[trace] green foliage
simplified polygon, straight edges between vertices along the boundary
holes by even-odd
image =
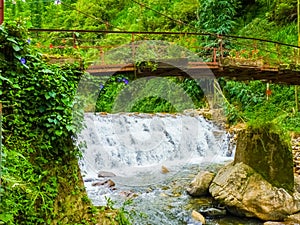
[[[154,96],[148,96],[150,97],[146,97],[136,102],[131,109],[132,112],[143,112],[147,113],[166,112],[172,113],[176,112],[176,110],[172,105],[172,104],[164,99]]]
[[[25,31],[18,32],[18,25],[7,24],[0,27],[0,39],[2,39],[0,58],[0,66],[1,72],[0,83],[2,88],[0,92],[1,100],[4,104],[4,117],[3,121],[4,135],[13,135],[21,137],[29,137],[39,142],[42,135],[44,143],[50,143],[41,145],[44,154],[54,155],[69,154],[69,152],[65,152],[56,148],[54,149],[49,146],[63,146],[63,139],[72,136],[75,132],[75,128],[72,122],[73,100],[78,82],[82,73],[78,65],[66,65],[63,67],[56,65],[48,65],[42,60],[40,55],[31,50],[27,41]]]
[[[200,0],[199,19],[198,24],[199,28],[207,32],[221,34],[229,34],[233,29],[235,25],[235,17],[237,13],[239,6],[239,1],[231,0]]]
[[[100,83],[100,91],[98,99],[96,105],[96,111],[105,112],[111,112],[113,107],[115,103],[115,100],[121,90],[128,84],[129,80],[129,78],[124,76],[113,76],[104,84]]]
[[[300,117],[299,113],[294,113],[294,87],[282,85],[270,84],[270,89],[272,93],[268,101],[266,95],[266,84],[259,81],[253,81],[248,83],[229,81],[227,81],[225,85],[223,83],[223,91],[230,104],[225,106],[229,122],[232,123],[243,121],[247,121],[250,123],[266,124],[272,121],[286,130],[300,131],[299,121]]]
[[[133,202],[130,200],[126,200],[128,201],[123,202],[122,206],[119,209],[118,207],[117,213],[114,219],[114,220],[118,222],[119,225],[131,225],[132,216],[133,215],[131,214],[135,212],[129,211],[125,208]],[[115,202],[110,199],[111,198],[106,198],[107,204],[106,202],[106,207],[102,207],[103,209],[106,208],[113,210],[115,209]]]
[[[14,21],[19,17],[22,21],[26,21],[29,27],[38,28],[80,29],[105,30],[164,31],[192,31],[197,20],[197,11],[199,4],[197,0],[187,1],[188,0],[164,1],[149,0],[141,2],[141,5],[132,1],[124,0],[120,1],[110,0],[97,1],[71,0],[62,1],[61,4],[55,4],[56,1],[29,0],[25,1],[17,0],[6,0],[5,15],[7,21]],[[130,43],[132,39],[137,40],[161,39],[172,41],[181,37],[167,37],[163,35],[136,35],[133,37],[129,34],[74,33],[40,33],[37,35],[33,32],[31,36],[33,45],[50,54],[69,55],[82,55],[92,60],[99,56],[101,51],[107,51],[111,48],[124,44]],[[103,47],[102,50],[97,49],[85,48],[87,46],[97,46]]]
[[[17,140],[13,140],[17,143],[13,144],[19,149],[5,148],[3,150],[3,161],[1,167],[3,173],[1,177],[2,181],[1,191],[0,189],[1,204],[0,225],[3,221],[6,224],[37,224],[44,223],[49,224],[54,205],[55,199],[58,193],[58,185],[56,176],[49,178],[49,171],[40,167],[40,165],[46,162],[41,161],[47,159],[37,158],[35,163],[30,162],[26,152],[21,152],[20,149],[28,150],[33,148],[28,142],[21,142]]]
[[[297,45],[297,24],[295,23],[291,23],[284,25],[279,26],[275,22],[271,22],[264,18],[256,18],[240,30],[239,31],[239,35],[253,37],[259,37],[264,39],[277,41],[285,43]],[[269,47],[267,46],[262,46],[263,49],[267,49]]]
[[[281,142],[283,142],[289,146],[291,145],[290,139],[290,135],[287,131],[289,130],[283,129],[282,128],[280,122],[278,125],[277,121],[263,120],[265,121],[254,120],[247,122],[247,128],[253,131],[253,133],[259,133],[274,134],[278,134],[279,138],[280,138]]]
[[[102,86],[96,105],[96,111],[111,112],[125,112],[123,111],[132,112],[182,112],[184,109],[197,108],[205,106],[204,94],[203,92],[195,80],[187,78],[181,80],[173,77],[159,78],[146,78],[134,79],[130,77],[120,76],[112,76],[105,84],[101,84]]]
[[[68,180],[63,182],[71,182],[73,186],[77,186],[78,179],[77,175],[78,171],[67,166],[70,161],[74,161],[79,155],[78,149],[74,147],[72,138],[76,135],[76,128],[72,122],[73,114],[73,100],[82,71],[78,65],[49,65],[43,61],[41,55],[34,51],[27,40],[27,33],[20,23],[6,23],[0,27],[0,96],[3,107],[3,141],[4,145],[1,182],[0,195],[1,199],[0,212],[0,223],[11,224],[51,224],[53,220],[60,217],[53,211],[57,210],[57,199],[60,194],[72,190],[63,190],[68,184],[62,184],[62,177],[69,173]],[[56,168],[62,168],[58,172]]]
[[[277,1],[265,0],[258,0],[259,5],[265,7],[267,12],[265,14],[268,19],[272,21],[274,21],[279,24],[286,24],[291,22],[295,22],[297,19],[297,0],[281,0]]]

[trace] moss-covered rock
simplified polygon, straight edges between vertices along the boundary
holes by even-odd
[[[293,158],[290,144],[286,141],[285,141],[281,133],[275,130],[271,124],[266,124],[259,127],[250,126],[246,129],[239,132],[238,136],[236,152],[234,162],[236,164],[242,162],[248,165],[260,174],[270,183],[276,187],[280,188],[281,187],[289,192],[293,192],[294,185],[293,166]]]
[[[92,216],[90,208],[91,208],[90,200],[88,199],[78,165],[78,160],[74,156],[74,158],[64,164],[53,166],[52,172],[56,175],[58,182],[58,195],[55,200],[54,207],[53,221],[50,223],[54,225],[61,224],[82,224],[84,221],[90,224]]]

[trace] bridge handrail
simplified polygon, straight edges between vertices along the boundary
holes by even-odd
[[[270,43],[277,44],[281,45],[300,49],[300,46],[284,43],[277,41],[270,40],[259,38],[241,36],[220,34],[214,33],[193,32],[163,32],[157,31],[153,32],[145,31],[119,31],[99,30],[93,30],[73,29],[55,29],[35,28],[31,28],[27,31],[34,32],[59,32],[80,33],[98,33],[109,34],[107,33],[116,34],[145,34],[166,35],[187,35],[204,36],[208,36],[223,37],[248,40],[253,40]]]
[[[106,52],[113,48],[117,48],[123,44],[112,44],[108,46],[102,43],[103,39],[84,39],[77,37],[76,32],[81,33],[123,34],[131,34],[131,40],[125,43],[131,45],[133,57],[136,60],[134,52],[138,45],[137,40],[143,40],[148,37],[147,35],[159,35],[159,38],[169,37],[168,35],[175,38],[175,43],[180,46],[181,45],[190,49],[194,49],[193,52],[200,56],[203,60],[212,62],[222,64],[224,60],[224,56],[235,60],[244,60],[245,62],[256,61],[254,60],[260,61],[269,66],[279,66],[283,63],[288,64],[298,64],[300,61],[299,46],[258,38],[247,37],[231,35],[221,35],[210,33],[188,32],[168,32],[128,31],[91,30],[70,29],[47,29],[33,28],[28,31],[37,33],[44,32],[59,33],[60,37],[55,37],[48,48],[59,49],[69,49],[68,45],[72,44],[70,48],[87,49],[91,48],[98,49],[101,57],[102,64],[110,64],[109,58],[106,58]],[[213,37],[213,40],[209,39],[211,46],[207,47],[200,45],[201,41],[206,41],[206,39],[197,39],[192,35],[208,37]],[[72,33],[71,38],[63,34],[61,38],[61,33]],[[38,43],[40,48],[47,48],[47,46],[43,46]],[[248,42],[248,40],[252,40],[254,42]],[[150,36],[153,40],[155,37]],[[233,44],[234,48],[230,48]],[[96,43],[94,45],[90,43]]]

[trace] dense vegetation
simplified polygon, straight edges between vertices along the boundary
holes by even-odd
[[[49,223],[56,220],[60,220],[63,213],[58,205],[63,204],[66,209],[71,208],[67,204],[73,204],[71,199],[69,203],[61,202],[64,191],[73,191],[79,196],[85,197],[78,178],[79,174],[76,157],[80,154],[73,145],[72,137],[75,131],[72,122],[72,104],[78,81],[82,73],[79,67],[74,65],[61,68],[56,65],[48,65],[41,59],[41,55],[33,51],[27,41],[26,31],[16,24],[8,24],[0,27],[0,47],[1,51],[0,60],[0,69],[1,73],[0,80],[1,88],[0,92],[3,109],[2,133],[3,137],[3,151],[1,167],[1,181],[2,185],[0,191],[1,200],[0,223],[9,224],[34,224]],[[78,218],[74,218],[73,223],[79,222],[83,213]]]
[[[95,224],[100,214],[96,215],[97,210],[92,208],[85,192],[77,161],[80,154],[73,140],[80,125],[80,120],[76,124],[73,119],[74,113],[73,106],[77,85],[83,72],[81,67],[77,64],[59,66],[55,64],[48,64],[42,59],[41,54],[32,49],[27,39],[27,33],[19,23],[8,23],[0,27],[0,83],[1,87],[0,92],[2,107],[1,121],[3,138],[1,145],[1,155],[0,164],[1,168],[0,193],[1,202],[0,209],[0,224]],[[117,219],[127,220],[122,213],[117,214],[113,212]]]
[[[266,94],[266,84],[259,81],[255,81],[244,83],[228,81],[223,88],[224,93],[231,104],[226,107],[227,113],[227,118],[230,123],[249,121],[251,123],[256,123],[260,124],[271,121],[288,131],[293,131],[300,132],[300,117],[299,112],[295,112],[295,86],[288,86],[272,84],[269,86],[272,93],[268,101]]]
[[[114,1],[110,0],[64,0],[47,1],[43,0],[6,0],[5,5],[6,26],[0,26],[0,94],[3,107],[3,138],[0,189],[0,224],[55,224],[59,220],[63,224],[78,224],[93,223],[88,212],[89,202],[84,192],[77,164],[77,158],[80,154],[73,144],[75,129],[72,119],[74,95],[82,73],[82,65],[74,64],[59,65],[46,63],[39,52],[43,52],[45,58],[68,56],[83,58],[87,65],[97,59],[102,51],[107,51],[121,44],[128,43],[132,40],[157,39],[176,43],[183,46],[193,46],[212,47],[219,43],[216,35],[201,37],[178,35],[169,36],[163,35],[137,35],[133,37],[129,34],[79,33],[27,33],[20,24],[26,24],[27,28],[91,29],[110,30],[151,31],[196,31],[249,36],[268,39],[297,45],[297,1],[293,0],[244,0],[240,1],[228,0],[161,0],[147,0],[143,1],[129,0]],[[134,77],[119,75],[101,81],[97,98],[96,111],[114,111],[175,112],[191,106],[198,108],[206,105],[203,93],[194,80],[183,78],[165,78],[164,83],[155,79],[142,79],[135,85],[129,85],[137,81]],[[272,93],[268,101],[266,97],[266,84],[258,81],[252,82],[236,82],[223,80],[219,81],[227,103],[224,107],[230,123],[245,121],[274,121],[286,129],[300,132],[300,115],[295,110],[294,86],[270,84]],[[249,57],[251,44],[229,39],[224,42],[224,46],[229,48],[236,47],[238,52],[231,51],[226,54],[231,57]],[[259,53],[255,59],[269,60],[266,53]],[[194,52],[204,57],[207,51],[194,48]],[[188,96],[190,103],[179,99],[184,95]],[[86,46],[102,46],[102,48],[86,48]],[[121,220],[128,222],[125,217],[120,216]],[[12,21],[23,21],[13,25]],[[268,50],[276,47],[264,46]],[[131,96],[136,97],[123,99],[125,92],[125,97]],[[277,61],[276,55],[271,55]]]
[[[96,111],[105,112],[145,112],[149,113],[162,112],[181,112],[185,109],[192,108],[200,108],[206,105],[204,99],[204,93],[198,85],[197,82],[189,78],[182,78],[182,80],[174,77],[162,78],[147,78],[135,80],[133,76],[123,76],[119,75],[117,76],[113,76],[105,82],[101,83],[100,91],[96,106]]]

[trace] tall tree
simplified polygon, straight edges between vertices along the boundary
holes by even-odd
[[[240,2],[235,0],[200,0],[199,18],[198,25],[199,28],[207,32],[222,34],[229,34],[234,27],[235,23],[234,19],[237,14],[237,10],[240,6]]]

